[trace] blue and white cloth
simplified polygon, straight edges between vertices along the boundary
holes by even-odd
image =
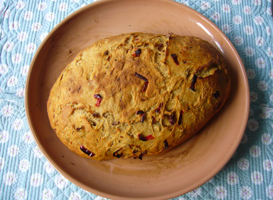
[[[93,2],[92,0],[0,0],[0,36],[0,125],[0,199],[49,199],[80,199],[85,200],[89,199],[100,200],[104,198],[88,192],[78,187],[59,174],[45,158],[37,146],[29,129],[24,108],[24,94],[26,78],[31,61],[38,47],[50,31],[63,19],[71,13],[84,6]],[[184,195],[173,199],[252,199],[258,200],[273,199],[273,69],[273,21],[271,5],[273,0],[176,0],[196,10],[214,22],[227,36],[234,45],[243,60],[249,81],[251,102],[249,118],[246,130],[240,145],[232,158],[228,163],[216,176],[200,187]]]

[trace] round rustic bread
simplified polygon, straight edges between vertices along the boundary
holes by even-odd
[[[196,37],[172,35],[168,36],[144,33],[127,33],[97,41],[92,45],[80,52],[74,60],[64,69],[51,90],[47,105],[49,119],[52,127],[60,140],[72,151],[84,157],[99,160],[104,160],[121,157],[125,158],[134,157],[140,158],[144,155],[158,154],[169,150],[177,146],[197,133],[205,124],[223,105],[229,96],[230,88],[230,77],[225,60],[219,52],[208,42]]]

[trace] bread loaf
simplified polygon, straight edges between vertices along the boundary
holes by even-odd
[[[144,33],[128,33],[100,40],[80,52],[77,56],[63,71],[52,88],[47,103],[48,115],[52,128],[62,142],[72,151],[86,158],[97,160],[105,160],[115,158],[140,158],[144,155],[153,155],[168,151],[184,142],[195,134],[216,114],[226,101],[230,92],[230,77],[226,62],[220,53],[208,42],[196,37],[172,35],[168,36]]]

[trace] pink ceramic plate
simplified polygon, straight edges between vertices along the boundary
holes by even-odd
[[[203,184],[215,175],[229,161],[239,144],[245,129],[248,117],[249,103],[249,93],[248,84],[244,67],[236,50],[224,34],[209,20],[197,12],[179,3],[166,0],[108,0],[97,2],[84,7],[69,16],[53,29],[41,45],[33,59],[29,72],[26,87],[26,97],[25,102],[28,122],[38,145],[46,157],[55,167],[61,173],[69,180],[80,187],[92,193],[112,199],[166,199],[175,197],[188,192]],[[179,35],[191,35],[203,38],[219,49],[230,64],[232,76],[232,89],[230,98],[221,111],[193,138],[166,154],[155,156],[145,156],[143,160],[133,159],[117,159],[99,162],[85,159],[69,151],[59,140],[51,129],[47,115],[46,104],[50,89],[62,70],[77,54],[80,50],[90,45],[96,40],[117,34],[136,31],[167,34],[171,32]]]

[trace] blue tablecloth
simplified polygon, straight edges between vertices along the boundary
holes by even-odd
[[[93,2],[93,0],[0,0],[1,15],[0,20],[0,49],[1,53],[0,64],[0,193],[0,199],[91,199],[99,200],[104,198],[90,193],[78,187],[59,174],[45,158],[37,146],[30,131],[26,117],[24,105],[24,89],[29,66],[38,47],[49,32],[64,18],[81,7]],[[240,145],[232,158],[228,163],[216,176],[200,187],[176,199],[273,199],[273,111],[273,21],[271,5],[273,0],[180,0],[180,2],[196,10],[214,22],[227,36],[235,46],[244,63],[249,82],[251,102],[249,118],[246,130]]]

